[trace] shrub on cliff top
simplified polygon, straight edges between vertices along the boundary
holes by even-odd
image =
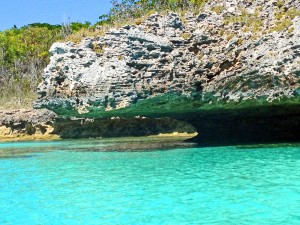
[[[100,16],[99,19],[98,25],[103,25],[107,24],[116,23],[123,21],[133,20],[137,18],[141,17],[149,12],[157,11],[159,12],[169,10],[175,11],[190,10],[199,10],[206,1],[207,0],[125,0],[119,1],[115,0],[111,0],[112,6],[111,10],[110,10],[109,14]]]
[[[60,26],[36,23],[18,29],[14,28],[6,31],[0,32],[0,99],[0,107],[10,108],[14,108],[18,105],[21,107],[27,107],[30,103],[30,99],[34,98],[37,85],[41,80],[41,74],[43,69],[49,61],[49,55],[48,50],[54,41],[57,40],[60,35]]]
[[[45,23],[35,23],[19,28],[14,27],[14,28],[0,32],[0,108],[11,108],[30,107],[36,95],[36,89],[41,80],[41,75],[43,70],[49,62],[49,47],[55,42],[64,38],[66,29],[69,29],[67,35],[78,32],[83,29],[89,28],[91,24],[88,22],[83,23],[77,22],[68,22],[67,26],[57,25],[53,25]]]

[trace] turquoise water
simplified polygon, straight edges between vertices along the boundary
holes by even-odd
[[[17,143],[0,144],[0,224],[27,225],[44,224],[42,225],[111,224],[121,225],[134,224],[189,224],[300,224],[300,146],[273,146],[252,148],[244,147],[222,147],[208,148],[184,147],[166,151],[162,150],[126,152],[104,152],[112,144],[100,141],[71,141],[67,142]]]

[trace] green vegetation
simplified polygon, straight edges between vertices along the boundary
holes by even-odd
[[[82,38],[88,36],[93,37],[100,36],[104,35],[107,30],[113,27],[120,27],[124,25],[139,25],[143,22],[144,18],[155,12],[164,13],[167,11],[174,11],[183,14],[187,11],[191,11],[198,14],[203,5],[207,0],[124,0],[120,1],[116,0],[111,0],[112,7],[109,14],[101,15],[98,22],[94,25],[89,27],[88,28],[84,27],[71,35],[67,36],[67,40],[75,43],[79,43]]]
[[[49,60],[49,55],[48,50],[52,43],[60,38],[60,26],[45,24],[37,24],[39,23],[26,26],[19,29],[14,28],[6,31],[0,32],[0,107],[7,108],[26,107],[30,107],[32,100],[35,96],[36,87],[41,80],[41,72],[47,64]]]
[[[11,29],[0,32],[0,108],[8,109],[24,107],[25,108],[30,108],[34,99],[36,98],[36,92],[38,84],[41,82],[41,75],[43,70],[49,62],[49,48],[54,42],[62,39],[81,29],[89,27],[91,23],[82,23],[76,22],[62,25],[52,25],[44,23],[36,23],[25,26],[19,29],[15,27]]]
[[[101,26],[110,25],[116,25],[121,24],[124,22],[128,23],[131,22],[137,24],[141,23],[141,18],[150,14],[154,12],[164,12],[168,10],[178,12],[187,11],[187,10],[191,11],[198,12],[207,0],[121,0],[123,1],[111,0],[112,6],[113,6],[109,14],[100,16],[99,19],[101,20],[96,24]]]
[[[224,11],[225,7],[220,5],[216,5],[218,6],[212,7],[214,8],[210,9],[218,14],[220,14]]]
[[[191,34],[187,33],[182,33],[181,36],[183,39],[188,40],[191,36]]]
[[[250,31],[254,33],[260,31],[262,27],[263,23],[262,19],[259,16],[259,10],[261,9],[257,9],[254,14],[249,14],[245,9],[241,9],[241,15],[236,15],[230,16],[225,19],[225,24],[236,23],[240,23],[244,25],[244,32]]]
[[[280,8],[284,5],[284,0],[278,0],[277,3],[277,7]]]
[[[292,26],[293,22],[292,21],[296,16],[300,16],[300,11],[299,9],[291,8],[286,11],[285,10],[281,8],[279,3],[277,3],[278,8],[276,14],[275,13],[276,22],[275,27],[272,28],[271,31],[275,31],[279,32],[288,29]],[[291,30],[288,31],[291,32]]]
[[[291,33],[293,29],[291,27],[293,23],[292,21],[296,16],[300,16],[300,10],[298,9],[292,8],[288,9],[288,10],[282,7],[284,5],[284,1],[278,0],[277,5],[277,9],[275,15],[275,26],[269,29],[265,30],[264,30],[262,17],[261,19],[260,17],[260,13],[259,13],[262,9],[262,7],[258,7],[253,14],[248,13],[245,9],[240,9],[241,13],[240,15],[233,15],[226,18],[225,19],[225,24],[236,23],[240,23],[244,25],[243,31],[246,32],[251,31],[254,36],[254,38],[258,31],[259,32],[266,33],[276,31],[276,32],[280,32],[286,30],[290,33]],[[217,8],[218,9],[212,9],[212,10],[217,12],[221,10]]]

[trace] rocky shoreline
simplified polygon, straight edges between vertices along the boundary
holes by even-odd
[[[45,140],[71,139],[86,138],[136,137],[166,134],[160,137],[181,137],[178,139],[190,138],[195,136],[195,128],[188,123],[168,118],[148,118],[144,117],[122,118],[118,117],[104,118],[98,118],[94,119],[88,118],[71,118],[61,117],[49,110],[44,109],[40,110],[32,109],[19,109],[21,110],[0,111],[0,142],[7,141]]]
[[[240,1],[226,0],[228,1],[206,1],[201,14],[167,12],[163,14],[154,13],[137,24],[130,24],[109,30],[102,36],[83,38],[80,43],[66,42],[53,44],[50,50],[51,56],[50,63],[45,69],[42,82],[39,87],[39,97],[33,106],[37,109],[47,108],[57,114],[52,133],[64,138],[82,138],[105,136],[151,135],[165,132],[184,131],[198,132],[198,136],[193,139],[202,145],[225,145],[250,143],[296,142],[300,140],[300,5],[297,1],[287,0],[280,3],[274,0]],[[17,128],[22,132],[41,132],[41,126],[29,121],[25,120],[20,123],[2,123],[2,129],[10,129],[8,133],[13,133]]]
[[[222,110],[215,111],[181,113],[165,115],[170,117],[159,118],[159,113],[152,117],[134,117],[122,118],[118,117],[102,118],[71,118],[61,117],[48,110],[26,110],[0,111],[0,142],[9,141],[46,140],[71,139],[86,138],[136,137],[157,135],[162,138],[169,137],[180,140],[188,139],[190,142],[194,142],[202,146],[216,146],[248,144],[272,144],[289,142],[296,143],[300,140],[300,105],[280,106],[256,107],[247,108]],[[170,119],[172,117],[177,119]]]
[[[39,110],[29,109],[21,109],[17,110],[0,111],[0,141],[37,140],[47,140],[60,139],[57,135],[51,133],[54,131],[53,125],[54,121],[57,115],[49,110],[43,109]]]

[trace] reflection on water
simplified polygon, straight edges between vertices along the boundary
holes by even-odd
[[[36,142],[26,142],[4,143],[0,143],[0,158],[12,158],[34,157],[39,155],[36,153],[43,153],[51,151],[76,151],[97,152],[130,151],[142,151],[165,150],[173,149],[178,148],[192,147],[196,145],[195,143],[190,143],[182,141],[185,139],[178,137],[134,137],[130,138],[117,138],[95,139],[68,140],[62,141]]]

